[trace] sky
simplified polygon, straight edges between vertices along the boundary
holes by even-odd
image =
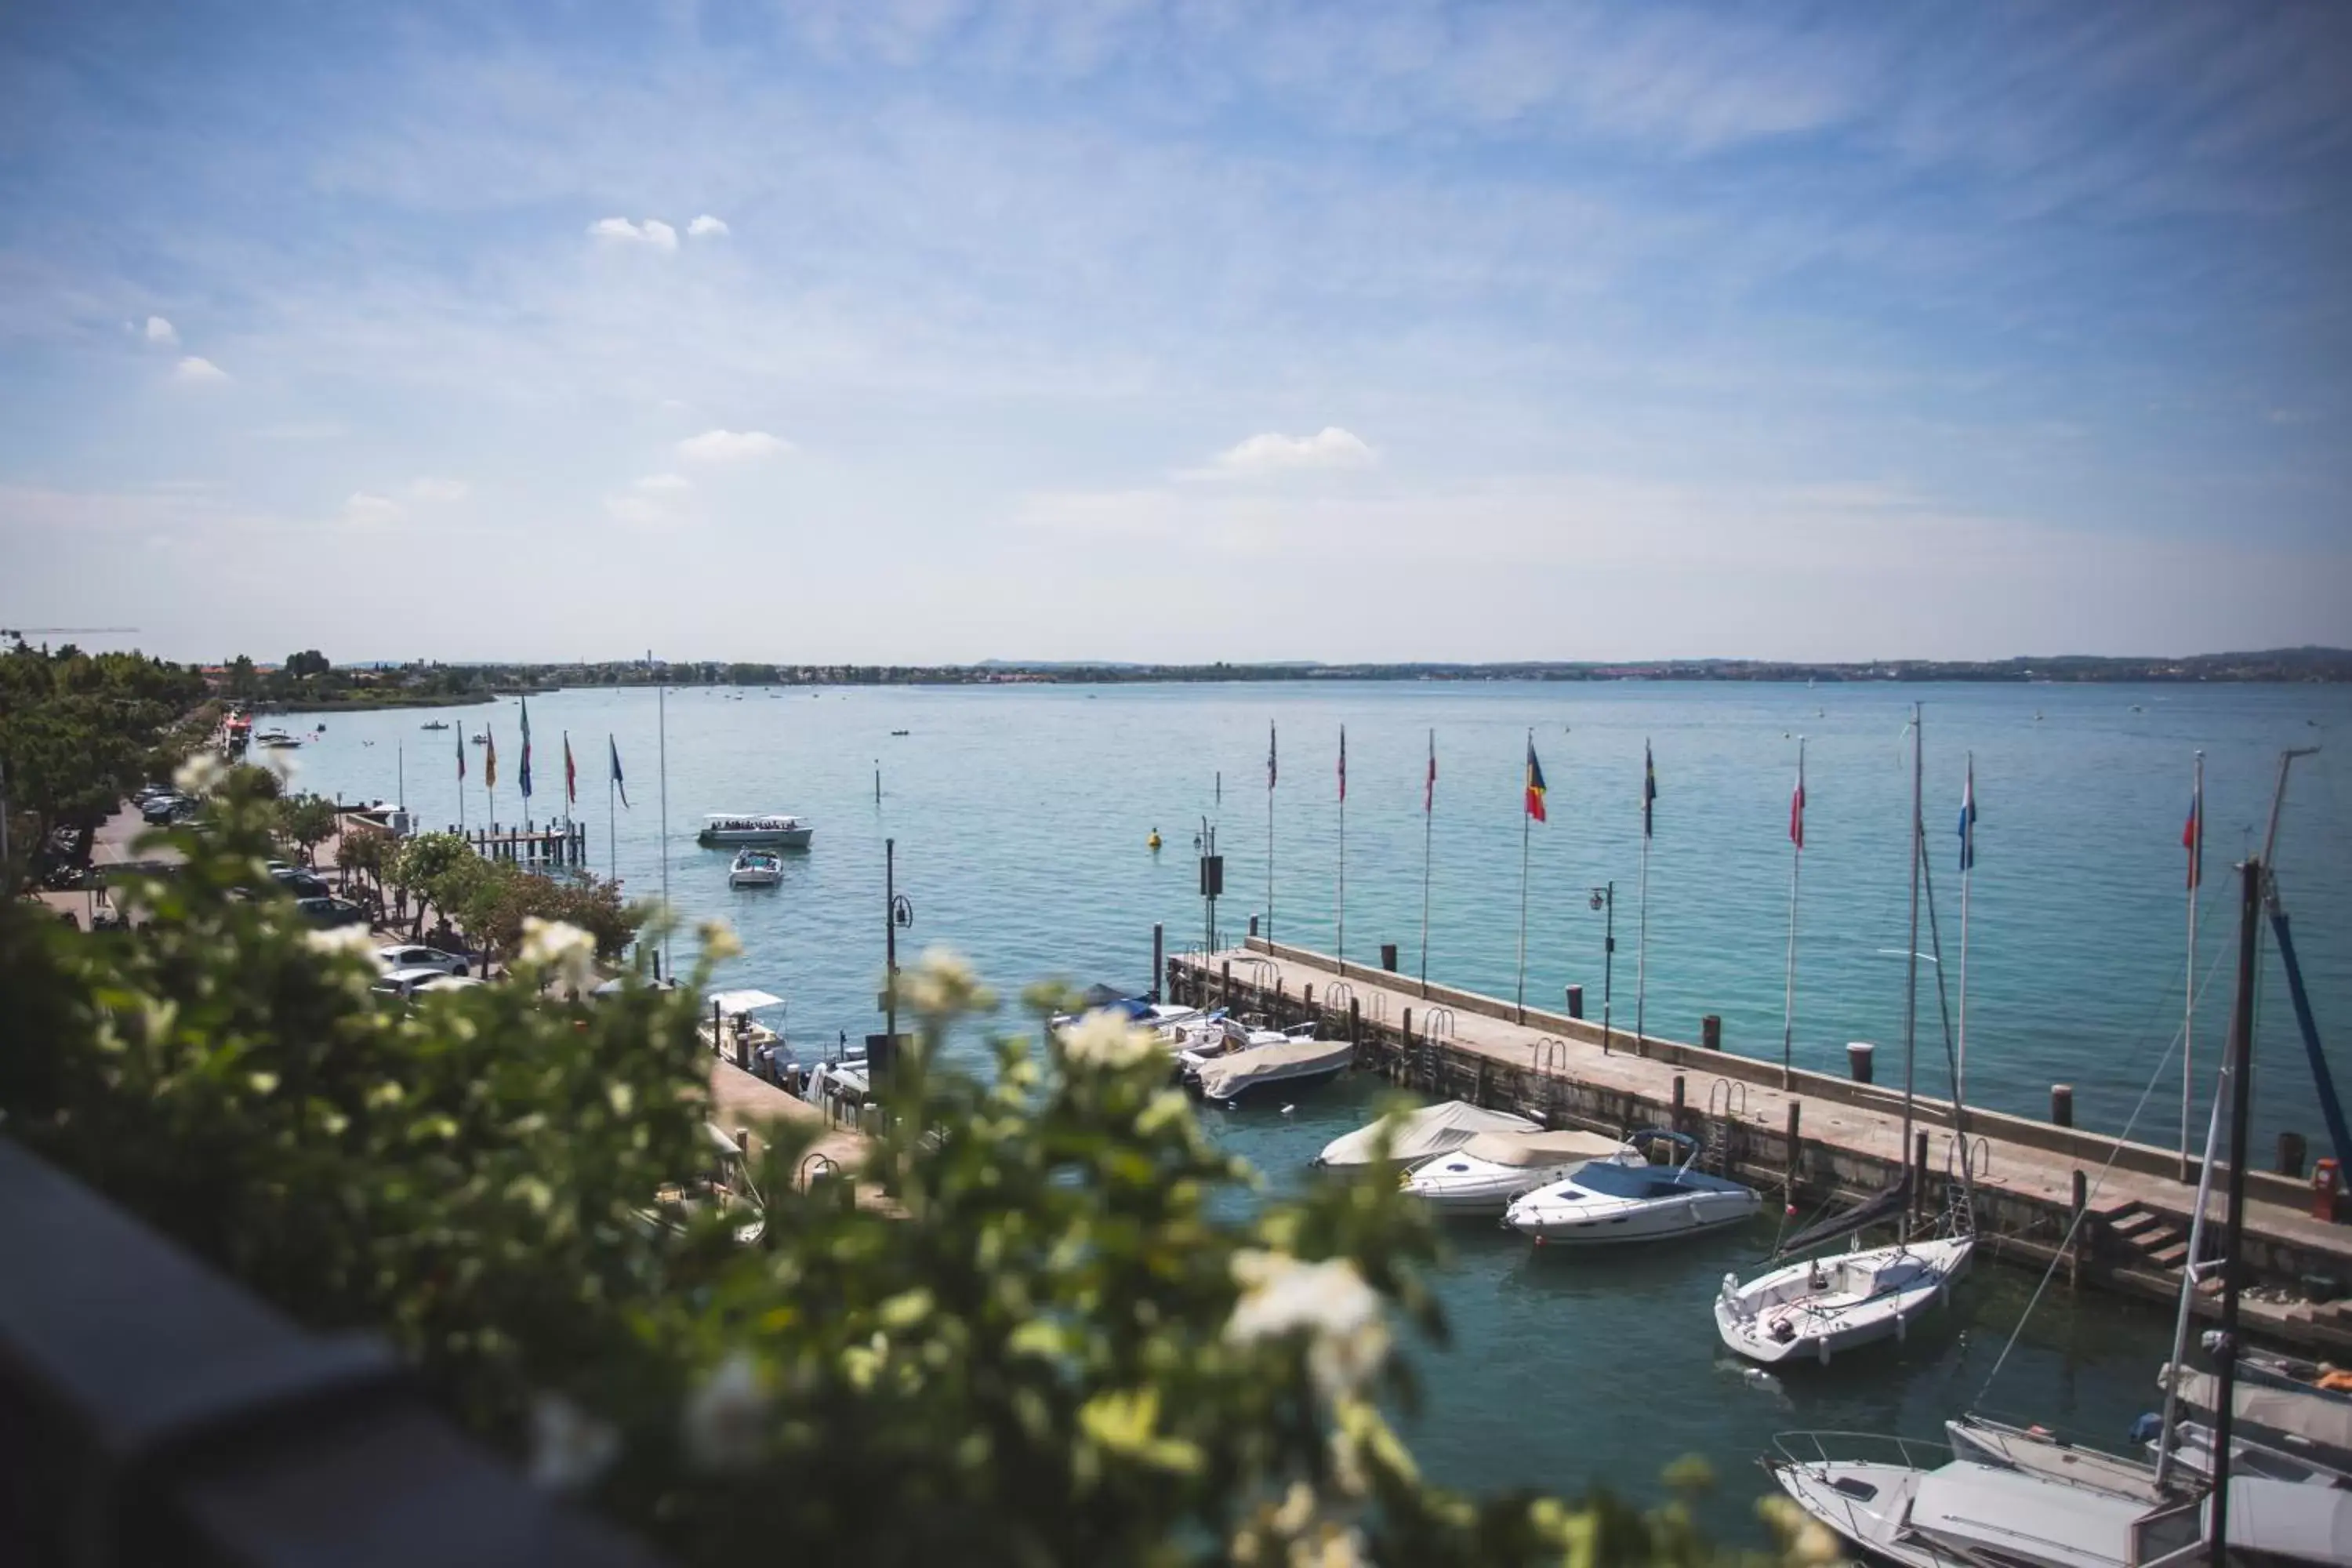
[[[0,9],[0,626],[137,627],[74,640],[208,659],[319,647],[339,660],[677,657],[791,661],[1863,658],[2186,653],[2352,639],[2352,7],[2330,5],[1868,6],[889,0],[768,4],[20,4]]]

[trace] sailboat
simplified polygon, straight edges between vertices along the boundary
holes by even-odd
[[[1838,1353],[1889,1339],[1901,1342],[1920,1314],[1947,1301],[1951,1285],[1967,1271],[1973,1253],[1973,1205],[1967,1197],[1946,1216],[1946,1235],[1913,1237],[1906,1222],[1895,1244],[1851,1251],[1831,1261],[1817,1258],[1789,1262],[1743,1285],[1735,1275],[1726,1274],[1713,1307],[1720,1339],[1734,1353],[1768,1365],[1811,1361],[1825,1365]],[[1923,758],[1918,708],[1913,714],[1914,789],[1911,831],[1910,913],[1905,1026],[1906,1073],[1902,1150],[1911,1149],[1921,879],[1924,868]],[[1845,1213],[1801,1231],[1776,1249],[1776,1258],[1802,1253],[1883,1221],[1903,1218],[1912,1197],[1908,1165],[1903,1175],[1886,1189]],[[1961,814],[1963,886],[1973,858],[1973,769]],[[1959,1087],[1955,1083],[1955,1119],[1959,1123]]]
[[[1781,1456],[1766,1463],[1776,1481],[1805,1512],[1870,1555],[1910,1568],[2142,1568],[2193,1563],[2331,1563],[2352,1562],[2352,1490],[2278,1477],[2240,1465],[2232,1430],[2241,1352],[2236,1345],[2252,1044],[2256,931],[2271,846],[2245,864],[2237,991],[2223,1080],[2231,1121],[2224,1256],[2210,1268],[2221,1279],[2221,1313],[2209,1474],[2187,1474],[2169,1418],[2153,1466],[2061,1443],[2047,1435],[1969,1417],[1948,1424],[1949,1453],[1933,1457],[1897,1438],[1883,1438],[1876,1453],[1857,1452],[1848,1434],[1792,1434],[1777,1440]],[[2178,1365],[2196,1287],[2208,1274],[2193,1242],[2181,1283],[2174,1350]],[[2217,1096],[2195,1207],[2200,1231],[2211,1192],[2222,1100]]]

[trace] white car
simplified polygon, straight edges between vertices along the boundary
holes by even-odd
[[[390,970],[376,982],[373,989],[380,994],[408,998],[431,986],[433,983],[453,978],[443,970],[430,967],[402,967]]]
[[[376,954],[379,963],[387,973],[414,969],[429,969],[444,974],[462,976],[467,973],[468,963],[466,958],[422,945],[394,945],[379,949]]]
[[[418,981],[413,986],[412,994],[454,991],[482,985],[484,982],[480,979],[444,973],[436,973],[427,978]]]

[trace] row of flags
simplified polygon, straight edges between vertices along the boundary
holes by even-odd
[[[522,745],[518,780],[522,796],[527,800],[532,795],[531,743],[527,699],[521,704],[520,729]],[[562,741],[564,770],[565,798],[568,804],[577,804],[577,767],[566,731]],[[622,805],[628,806],[622,764],[614,738],[608,734],[609,783],[618,793]],[[486,788],[494,790],[498,781],[498,756],[495,735],[486,722],[484,733],[485,753],[484,780]],[[465,733],[462,725],[455,731],[457,776],[461,784],[467,775]]]

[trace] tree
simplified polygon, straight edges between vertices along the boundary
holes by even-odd
[[[254,660],[247,655],[240,653],[226,667],[225,677],[226,689],[231,696],[241,699],[250,699],[258,690],[258,679]]]
[[[276,805],[279,831],[300,847],[305,864],[313,864],[315,847],[338,832],[339,813],[333,802],[318,795],[307,794],[280,799]]]
[[[331,668],[331,663],[322,653],[314,648],[292,654],[286,658],[283,668],[286,676],[298,680],[325,675]]]
[[[1388,1347],[1394,1325],[1443,1330],[1424,1278],[1436,1244],[1426,1218],[1378,1174],[1249,1208],[1246,1168],[1211,1142],[1150,1037],[1097,1018],[1038,1050],[1033,1027],[999,1040],[984,1079],[942,1062],[938,1047],[988,998],[955,962],[931,954],[904,977],[919,1037],[885,1089],[891,1117],[858,1176],[887,1194],[889,1212],[848,1205],[845,1184],[795,1182],[807,1124],[770,1126],[750,1185],[765,1199],[753,1245],[722,1205],[646,1224],[656,1191],[707,1165],[708,1056],[694,1037],[698,992],[630,986],[593,1005],[549,1000],[539,984],[585,966],[585,933],[535,927],[519,960],[524,982],[432,997],[404,1016],[377,1007],[359,942],[304,929],[284,902],[236,895],[275,823],[274,806],[232,776],[204,835],[173,832],[184,869],[124,889],[147,922],[136,936],[69,933],[17,905],[0,913],[0,1109],[13,1135],[311,1326],[370,1325],[395,1340],[429,1394],[468,1426],[693,1565],[735,1563],[788,1540],[807,1559],[888,1564],[1321,1563],[1693,1564],[1707,1557],[1679,1503],[1645,1515],[1606,1499],[1465,1498],[1423,1482],[1378,1404],[1412,1394]],[[1049,987],[1026,998],[1044,1016],[1066,1001]],[[1816,1531],[1790,1556],[1834,1555]]]

